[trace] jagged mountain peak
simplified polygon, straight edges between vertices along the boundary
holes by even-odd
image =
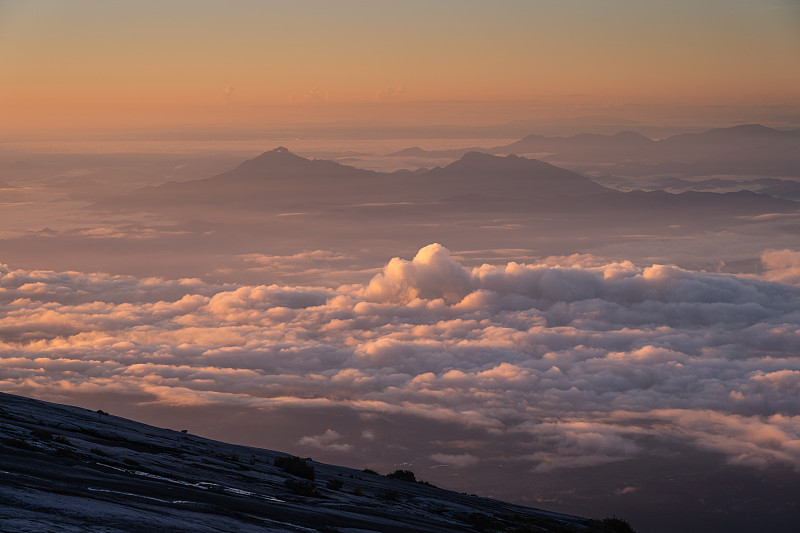
[[[294,163],[309,162],[310,160],[295,154],[287,148],[283,146],[280,146],[272,150],[264,152],[254,158],[244,162],[244,163],[253,162],[264,163],[268,162],[272,163],[276,162],[287,163]]]
[[[209,180],[213,180],[221,177],[225,179],[250,179],[266,177],[275,178],[287,177],[311,179],[321,177],[342,176],[362,176],[376,174],[371,171],[359,169],[330,160],[324,159],[312,159],[297,155],[284,146],[280,146],[272,150],[264,152],[253,158],[243,162],[233,169]]]

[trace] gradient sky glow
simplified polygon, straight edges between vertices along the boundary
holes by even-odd
[[[442,487],[586,517],[624,516],[642,533],[787,531],[796,529],[800,463],[800,0],[245,0],[229,2],[202,0],[0,0],[0,390],[106,412],[209,437],[381,472],[408,469]]]
[[[353,118],[353,106],[370,106],[355,113],[358,119],[390,120],[402,115],[400,103],[431,102],[519,102],[528,104],[609,105],[627,104],[752,105],[798,104],[800,83],[800,4],[786,0],[721,0],[679,1],[588,0],[390,2],[386,1],[239,1],[232,4],[204,1],[113,3],[93,1],[14,1],[0,1],[0,109],[9,127],[171,126],[185,124],[245,124],[254,120],[284,122]],[[339,108],[338,112],[298,113],[300,107]]]

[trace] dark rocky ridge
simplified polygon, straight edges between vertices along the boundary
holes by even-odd
[[[283,453],[213,441],[186,433],[153,427],[97,411],[49,403],[0,392],[0,529],[4,532],[27,531],[177,531],[388,532],[543,531],[605,533],[632,531],[622,519],[590,520],[453,492],[424,484],[306,460],[313,472],[276,467],[276,458],[291,457]]]

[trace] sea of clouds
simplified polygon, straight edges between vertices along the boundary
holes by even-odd
[[[492,434],[521,435],[531,444],[526,459],[534,471],[601,464],[637,456],[652,439],[679,441],[696,448],[724,454],[731,462],[755,466],[782,465],[800,472],[800,252],[768,251],[762,257],[765,273],[749,277],[690,271],[663,265],[643,267],[627,262],[606,263],[585,255],[526,264],[487,265],[463,268],[442,245],[430,244],[410,260],[394,258],[367,283],[337,287],[212,285],[197,279],[171,280],[73,272],[25,271],[0,267],[0,390],[64,401],[77,394],[116,394],[167,406],[237,405],[246,408],[337,406],[363,413],[404,414],[481,429]],[[336,431],[320,428],[319,435],[306,437],[306,444],[352,449]],[[480,459],[468,453],[440,453],[437,459],[456,466],[470,466]]]

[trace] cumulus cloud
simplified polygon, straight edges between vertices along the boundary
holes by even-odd
[[[449,250],[438,244],[431,244],[421,249],[411,262],[398,258],[393,258],[380,274],[373,278],[363,293],[367,299],[387,302],[406,303],[416,299],[433,299],[442,298],[451,304],[460,301],[468,292],[469,275],[462,266],[450,258]]]
[[[665,265],[637,266],[629,262],[602,262],[590,257],[555,258],[540,262],[464,267],[440,244],[423,247],[412,260],[395,258],[363,285],[332,287],[264,285],[215,285],[192,279],[172,280],[81,273],[0,269],[0,389],[66,401],[73,395],[116,393],[148,403],[175,405],[234,405],[255,409],[340,407],[366,415],[409,416],[451,424],[513,442],[529,469],[539,472],[609,463],[647,454],[651,442],[676,442],[725,455],[732,462],[759,467],[779,464],[800,471],[800,288],[789,284],[749,277],[691,271]],[[454,466],[468,466],[487,457],[483,451],[441,447],[430,459]],[[247,257],[253,264],[279,269],[298,261],[338,262],[342,258],[322,252],[308,252],[303,257]],[[339,433],[331,429],[303,437],[301,445],[343,452],[354,450]],[[775,268],[791,269],[791,254],[780,253]],[[360,428],[365,441],[379,440],[371,430]]]
[[[796,285],[800,285],[800,252],[786,249],[782,250],[773,250],[765,251],[761,256],[761,262],[765,271],[762,276],[765,279]]]
[[[353,446],[349,444],[340,442],[343,437],[337,432],[331,429],[327,429],[322,435],[306,436],[302,437],[298,442],[299,445],[312,447],[339,452],[348,452],[352,450]]]

